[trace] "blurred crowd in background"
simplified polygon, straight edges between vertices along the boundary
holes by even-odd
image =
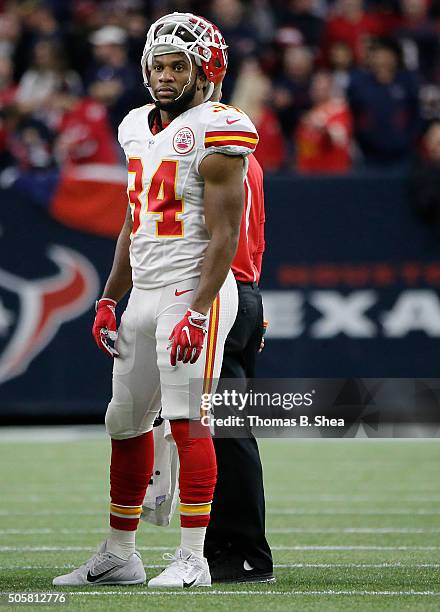
[[[223,102],[242,108],[248,113],[261,134],[257,155],[266,172],[345,173],[365,168],[406,169],[417,156],[425,165],[440,167],[440,0],[235,0],[192,1],[188,0],[0,0],[0,183],[6,183],[11,172],[45,171],[70,165],[122,163],[116,137],[118,124],[129,110],[150,100],[141,79],[140,60],[149,24],[162,15],[176,10],[200,13],[218,25],[229,46],[229,66],[223,89]]]

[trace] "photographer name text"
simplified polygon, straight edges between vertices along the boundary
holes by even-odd
[[[256,415],[248,415],[241,417],[231,415],[224,418],[216,418],[212,415],[204,415],[201,420],[203,425],[207,426],[224,427],[247,427],[245,426],[255,427],[345,427],[345,420],[341,418],[330,418],[323,415],[316,415],[311,418],[306,415],[302,415],[292,418],[279,418],[263,417]]]

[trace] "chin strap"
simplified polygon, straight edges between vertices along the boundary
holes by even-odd
[[[193,68],[193,63],[189,54],[186,51],[184,52],[190,64],[190,73],[187,82],[184,86],[181,93],[175,100],[176,101],[180,99],[184,93],[187,86],[191,83]]]

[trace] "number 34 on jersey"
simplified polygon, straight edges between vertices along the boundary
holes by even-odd
[[[143,199],[145,203],[145,213],[156,215],[156,236],[161,238],[174,237],[183,237],[183,221],[178,217],[183,211],[183,198],[179,198],[176,193],[177,176],[179,160],[162,160],[152,176],[151,181],[143,198],[144,171],[142,158],[130,157],[128,161],[128,170],[129,178],[128,197],[130,206],[132,210],[133,225],[132,234],[136,233],[139,227]],[[132,188],[130,184],[130,177],[132,177]]]

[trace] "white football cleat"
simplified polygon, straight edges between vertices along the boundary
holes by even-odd
[[[106,551],[107,543],[107,539],[98,549],[98,551],[85,563],[68,574],[62,575],[54,578],[52,584],[56,586],[114,585],[122,585],[141,584],[145,582],[146,576],[142,561],[138,552],[133,553],[128,560],[121,559],[112,553]]]
[[[206,558],[200,558],[195,556],[189,549],[179,548],[174,555],[166,554],[163,557],[173,562],[156,577],[151,579],[148,583],[148,587],[155,588],[179,588],[202,587],[211,587],[211,579],[209,567]]]

